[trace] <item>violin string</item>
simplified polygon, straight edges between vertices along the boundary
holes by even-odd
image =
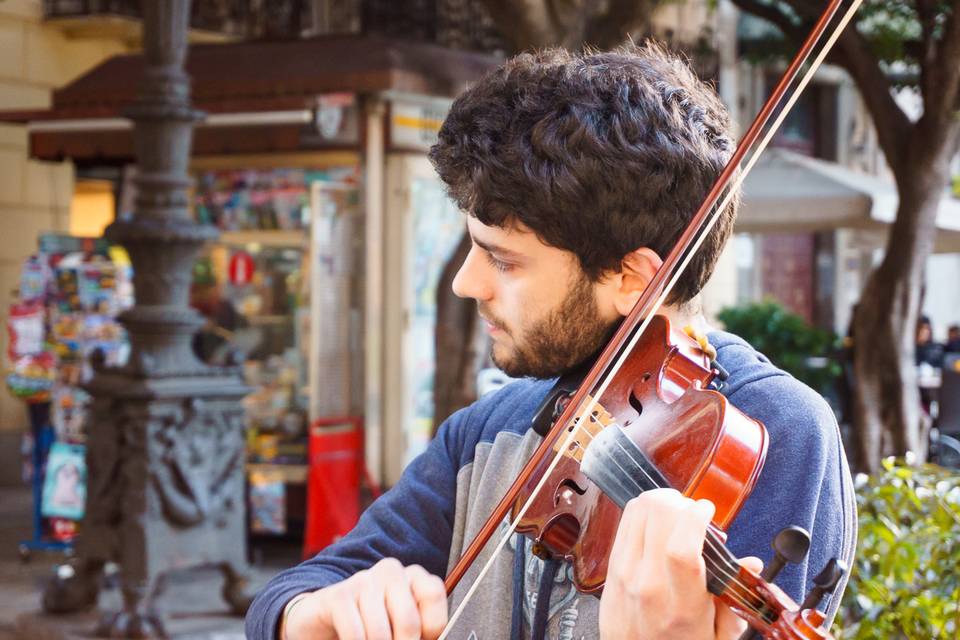
[[[704,560],[708,575],[719,577],[724,580],[724,585],[739,587],[744,591],[740,592],[730,589],[731,598],[742,604],[745,608],[763,618],[763,613],[760,608],[747,600],[749,596],[760,597],[750,589],[752,588],[739,580],[739,567],[735,570],[731,568],[724,568],[723,560],[715,560],[709,556],[705,556]],[[618,443],[618,447],[652,485],[662,489],[655,479],[651,476],[628,450]],[[721,550],[722,544],[708,528],[705,540],[705,546],[716,555],[722,556]],[[611,456],[608,460],[623,472],[638,490],[638,494],[644,492],[643,486],[632,476],[629,470],[623,468],[617,460]],[[580,427],[588,438],[592,441],[595,437],[585,427]],[[714,567],[711,573],[711,563]]]
[[[656,479],[651,476],[628,450],[618,443],[618,447],[650,484],[657,488],[661,488]],[[725,584],[733,584],[741,587],[749,592],[750,587],[741,582],[737,576],[732,570],[720,568],[714,571],[712,575],[725,578]],[[638,491],[638,495],[644,491],[643,487],[631,474],[629,470],[624,468],[616,458],[609,457],[609,461],[623,472],[624,476],[632,482]],[[704,542],[709,550],[720,555],[720,550],[716,545],[722,543],[714,538],[709,530]],[[709,574],[711,562],[718,566],[722,566],[720,560],[714,560],[709,557],[704,557],[705,563]],[[736,594],[738,600],[748,607],[753,607],[745,599],[744,594]],[[582,427],[584,433],[592,441],[595,437],[586,428]],[[759,615],[760,611],[754,608],[752,609]]]
[[[700,232],[664,289],[622,353],[601,384],[595,396],[591,396],[589,401],[580,415],[584,416],[589,414],[622,366],[683,272],[718,219],[720,214],[730,203],[751,169],[798,99],[800,94],[810,81],[863,0],[854,0],[841,19],[839,26],[832,32],[820,52],[802,77],[796,89],[780,112],[747,164],[738,175],[719,206],[715,206],[705,226]],[[518,524],[538,495],[550,474],[557,465],[575,435],[575,430],[570,432],[532,492],[515,517],[449,620],[439,639],[444,640],[477,590],[482,579],[489,571],[500,552],[514,533]]]

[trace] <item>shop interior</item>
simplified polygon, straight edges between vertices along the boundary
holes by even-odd
[[[251,391],[243,400],[246,418],[248,507],[251,559],[279,539],[320,549],[336,534],[325,530],[338,514],[308,523],[307,488],[311,481],[310,455],[331,458],[325,477],[340,475],[352,482],[362,474],[362,432],[362,254],[357,164],[335,160],[315,166],[244,166],[243,159],[233,159],[233,166],[198,161],[192,198],[195,219],[219,227],[221,238],[203,248],[194,266],[190,303],[207,321],[194,338],[194,351],[200,359],[214,366],[242,362],[242,376]],[[96,311],[101,335],[111,335],[110,362],[122,363],[126,339],[115,315],[133,304],[132,269],[123,251],[98,239],[117,211],[132,206],[133,172],[100,170],[89,177],[78,175],[70,211],[69,233],[42,239],[34,256],[24,264],[19,304],[27,304],[23,316],[11,315],[21,329],[23,351],[35,354],[20,367],[20,376],[7,378],[9,388],[30,404],[37,423],[29,443],[36,476],[36,525],[33,540],[25,541],[21,551],[25,558],[36,549],[70,549],[82,518],[82,494],[71,508],[56,508],[54,496],[64,497],[65,487],[47,487],[50,464],[73,465],[81,492],[85,475],[83,449],[87,396],[79,387],[93,373],[83,364],[92,348],[103,345],[90,339],[89,318]],[[95,303],[71,302],[69,289],[87,291],[92,276],[101,290]],[[68,320],[80,327],[67,337]],[[319,291],[322,300],[310,301],[310,290]],[[348,512],[338,519],[355,522],[356,515]],[[342,509],[355,512],[360,506],[345,505]],[[307,366],[312,359],[327,366]],[[321,312],[333,308],[342,309],[342,313]],[[48,354],[52,339],[58,346]]]

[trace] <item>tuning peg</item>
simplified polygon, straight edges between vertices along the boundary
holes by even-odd
[[[779,532],[771,543],[775,555],[771,562],[765,565],[759,576],[767,582],[772,582],[788,562],[794,564],[802,562],[808,553],[810,542],[810,534],[804,529],[797,526],[789,526]],[[752,628],[748,628],[740,637],[739,640],[760,640],[760,634]]]
[[[824,568],[813,580],[815,586],[806,597],[801,605],[801,610],[811,609],[817,607],[826,595],[831,594],[836,588],[847,570],[846,564],[842,561],[836,558],[831,558]]]
[[[765,566],[760,575],[766,582],[772,582],[788,562],[794,564],[802,562],[808,553],[810,542],[810,534],[804,529],[797,526],[790,526],[781,530],[775,537],[771,544],[775,555],[772,561]]]

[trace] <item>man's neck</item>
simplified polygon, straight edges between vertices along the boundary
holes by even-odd
[[[681,305],[665,305],[660,309],[659,313],[667,317],[674,328],[682,329],[689,326],[698,332],[705,334],[713,330],[702,313],[702,309],[699,304],[689,303]]]

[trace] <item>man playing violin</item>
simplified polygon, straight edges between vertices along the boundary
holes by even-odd
[[[530,427],[532,417],[557,377],[593,359],[631,309],[735,149],[727,114],[715,93],[697,79],[683,62],[654,46],[630,47],[609,53],[572,54],[559,50],[516,56],[456,99],[429,156],[453,198],[464,211],[473,246],[452,285],[456,295],[475,299],[489,331],[494,362],[510,376],[524,378],[450,416],[424,454],[412,462],[396,486],[373,504],[351,533],[310,560],[275,577],[257,597],[247,617],[247,637],[257,640],[438,638],[480,567],[473,566],[448,601],[442,581],[541,439]],[[514,534],[449,635],[455,638],[737,638],[746,625],[707,592],[702,547],[714,505],[689,499],[671,489],[656,489],[628,502],[620,521],[601,598],[575,591],[567,563],[535,557],[528,539]],[[707,337],[728,377],[721,391],[738,409],[767,426],[770,442],[764,471],[729,531],[729,547],[755,572],[772,539],[781,528],[795,524],[811,532],[813,543],[808,558],[782,572],[776,583],[799,602],[828,558],[852,556],[856,518],[852,487],[834,415],[820,396],[775,366],[738,337],[709,327],[700,312],[698,296],[730,234],[738,202],[725,210],[661,311],[676,326],[692,326]],[[828,619],[835,613],[839,592],[825,605]],[[490,557],[492,542],[479,560]]]

